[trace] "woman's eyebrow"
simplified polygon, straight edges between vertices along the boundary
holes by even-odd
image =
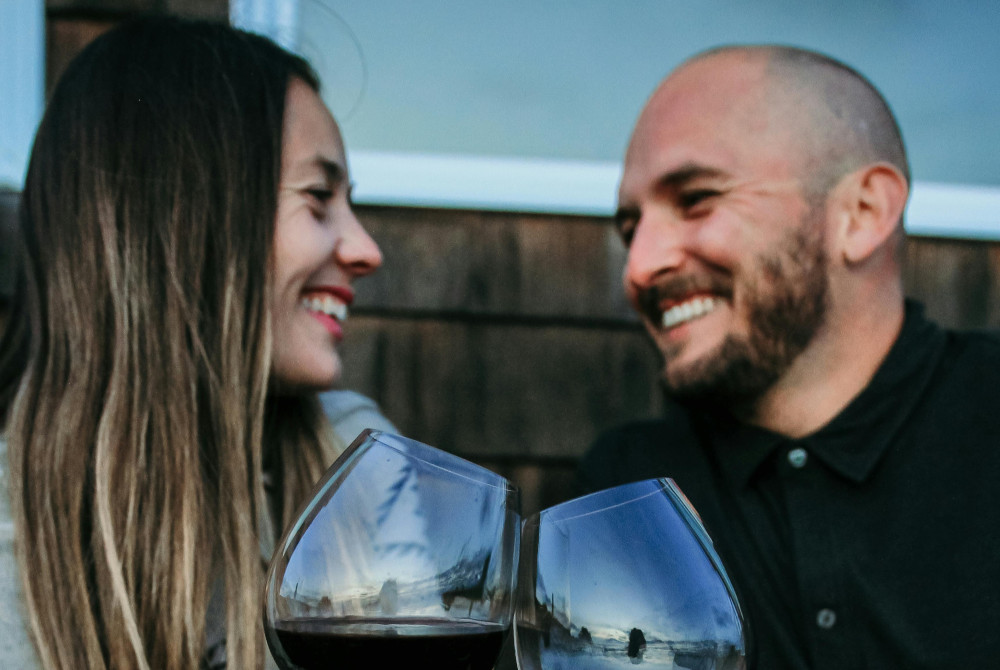
[[[314,159],[314,163],[320,167],[324,172],[327,178],[332,183],[339,184],[347,181],[347,172],[345,166],[333,160],[317,155]]]

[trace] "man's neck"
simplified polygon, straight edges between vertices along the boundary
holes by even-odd
[[[901,301],[878,313],[856,314],[850,319],[838,319],[833,322],[843,324],[840,328],[826,327],[811,346],[800,355],[778,382],[752,405],[734,409],[734,413],[740,420],[792,438],[798,438],[814,433],[835,418],[869,383],[885,359],[900,333],[904,318],[904,307]]]

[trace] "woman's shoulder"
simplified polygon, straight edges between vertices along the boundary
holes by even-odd
[[[346,390],[334,390],[323,393],[319,396],[323,409],[335,432],[345,445],[349,445],[365,429],[369,428],[397,434],[398,430],[390,420],[384,416],[374,400],[357,392]]]
[[[0,542],[5,550],[13,546],[14,527],[10,504],[9,479],[9,474],[7,448],[7,442],[4,435],[0,431]],[[9,555],[5,552],[1,557],[5,565]]]
[[[8,458],[7,449],[7,442],[4,434],[0,431],[0,539],[6,541],[13,538],[13,520],[10,505],[9,478]]]
[[[14,523],[10,508],[10,500],[8,482],[8,474],[7,441],[0,434],[0,668],[24,668],[28,669],[40,667],[37,661],[25,621],[18,568],[14,548]]]

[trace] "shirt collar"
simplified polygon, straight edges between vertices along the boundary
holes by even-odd
[[[780,446],[804,448],[828,467],[849,480],[860,483],[871,474],[911,415],[929,383],[944,349],[946,334],[925,318],[920,304],[907,300],[904,323],[899,336],[870,382],[837,416],[821,429],[803,438],[791,439],[764,429],[740,423],[728,414],[717,411],[696,412],[695,424],[725,475],[734,485],[745,487],[752,477]]]

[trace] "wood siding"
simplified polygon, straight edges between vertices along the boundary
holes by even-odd
[[[609,219],[488,212],[359,206],[359,216],[381,246],[386,260],[380,272],[358,283],[358,298],[347,332],[345,385],[373,396],[405,434],[461,454],[511,476],[525,488],[525,509],[536,509],[569,495],[573,464],[600,431],[620,421],[656,415],[659,406],[658,357],[624,299],[619,278],[626,255]],[[904,277],[908,295],[925,303],[930,316],[946,325],[963,328],[1000,328],[1000,244],[911,237],[906,246]]]

